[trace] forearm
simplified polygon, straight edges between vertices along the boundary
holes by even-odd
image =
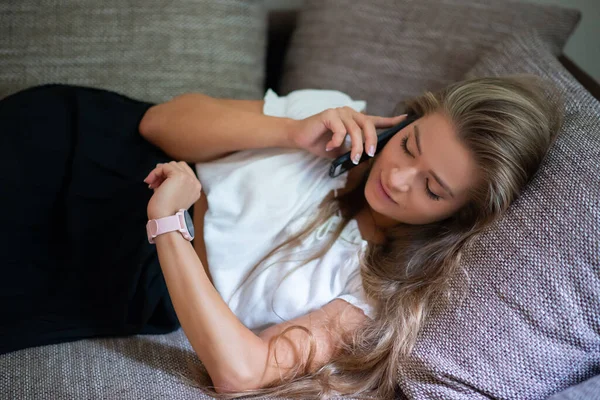
[[[229,384],[247,384],[256,379],[257,365],[266,365],[269,345],[242,324],[224,302],[206,275],[204,269],[191,244],[176,231],[158,236],[155,240],[161,267],[176,313],[186,335],[197,355],[203,363],[216,386],[232,386]]]
[[[235,151],[255,148],[278,147],[292,147],[288,134],[295,128],[296,120],[267,116],[256,111],[256,104],[250,107],[234,107],[231,101],[218,99],[196,93],[191,93],[176,97],[170,101],[151,107],[143,117],[139,128],[141,135],[175,159],[191,162],[205,162]]]

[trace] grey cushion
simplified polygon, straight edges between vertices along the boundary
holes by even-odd
[[[548,398],[548,400],[594,400],[600,399],[600,375],[598,375],[589,379],[584,382],[577,385],[569,388]]]
[[[194,365],[199,362],[182,330],[165,335],[140,336],[115,339],[92,339],[27,349],[0,356],[0,399],[52,399],[56,400],[87,399],[185,399],[203,400],[213,398],[201,394],[198,389],[186,383],[186,379],[193,380]]]
[[[197,386],[196,376],[200,363],[182,329],[165,335],[140,335],[124,338],[99,338],[26,349],[0,356],[0,399],[13,400],[72,400],[76,399],[101,400],[212,400],[213,397],[204,395]],[[279,397],[269,400],[286,400]],[[349,396],[343,400],[353,400]]]
[[[543,399],[600,373],[600,170],[600,105],[560,64],[547,48],[547,44],[534,34],[519,34],[501,43],[482,58],[466,76],[494,76],[518,73],[533,73],[553,80],[565,95],[566,117],[558,138],[534,179],[498,223],[486,232],[466,255],[463,264],[470,276],[470,286],[464,302],[445,309],[437,309],[424,329],[411,359],[400,365],[400,387],[408,398],[465,399],[490,398],[513,399]],[[460,286],[461,280],[456,278],[453,285]]]
[[[461,78],[475,63],[479,55],[512,32],[531,27],[539,31],[543,40],[549,44],[555,54],[559,54],[579,18],[579,12],[553,6],[503,0],[380,0],[366,1],[344,0],[307,0],[299,15],[297,28],[294,32],[284,67],[282,93],[303,88],[337,89],[347,93],[354,98],[367,100],[369,113],[383,115],[390,114],[395,103],[420,94],[426,89],[437,90]]]
[[[260,98],[263,93],[264,64],[266,41],[266,16],[260,1],[230,0],[178,0],[174,1],[154,0],[86,0],[44,1],[23,0],[0,2],[0,98],[24,88],[42,83],[66,83],[90,86],[112,90],[143,100],[157,102],[164,101],[184,92],[197,91],[216,96],[236,98]]]

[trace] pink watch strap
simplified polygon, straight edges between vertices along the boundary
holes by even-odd
[[[158,228],[156,234],[157,235],[168,232],[181,229],[180,219],[178,215],[173,215],[156,220]]]
[[[178,212],[176,215],[174,215],[157,219],[149,220],[147,224],[147,229],[148,239],[150,243],[154,243],[154,238],[159,235],[165,233],[173,231],[181,231],[184,227],[181,225],[185,222],[182,221],[182,214]]]

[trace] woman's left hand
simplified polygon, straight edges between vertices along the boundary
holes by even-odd
[[[376,128],[386,128],[394,126],[406,118],[406,114],[393,117],[384,117],[368,115],[356,111],[350,107],[329,108],[320,113],[299,121],[296,125],[296,129],[290,133],[290,140],[295,147],[304,149],[321,157],[332,158],[338,157],[347,151],[342,146],[347,134],[351,139],[351,158],[357,162],[361,158],[363,151],[373,157],[377,146],[377,137]]]
[[[147,206],[148,219],[155,219],[173,215],[180,209],[189,209],[200,197],[202,187],[194,172],[185,161],[180,162],[170,161],[172,162],[157,165],[144,180],[154,192]]]

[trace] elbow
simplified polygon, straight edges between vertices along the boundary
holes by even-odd
[[[158,108],[158,105],[153,105],[146,111],[141,120],[138,127],[138,130],[141,136],[147,139],[151,136],[153,132],[157,131],[158,121],[159,116],[157,108]]]
[[[222,394],[231,393],[235,393],[264,388],[273,382],[266,381],[267,375],[268,345],[261,340],[254,346],[248,346],[246,350],[244,359],[238,359],[233,363],[227,365],[223,364],[213,373],[210,374],[216,392]]]
[[[153,105],[147,109],[138,126],[138,130],[141,136],[149,140],[165,133],[170,126],[172,121],[176,121],[184,118],[186,113],[189,113],[189,109],[191,105],[193,106],[198,96],[203,96],[195,93],[186,93],[177,96],[166,102]]]
[[[249,370],[237,369],[236,371],[225,374],[219,374],[219,376],[212,379],[213,385],[216,392],[220,394],[229,394],[258,389],[262,387],[256,373]]]

